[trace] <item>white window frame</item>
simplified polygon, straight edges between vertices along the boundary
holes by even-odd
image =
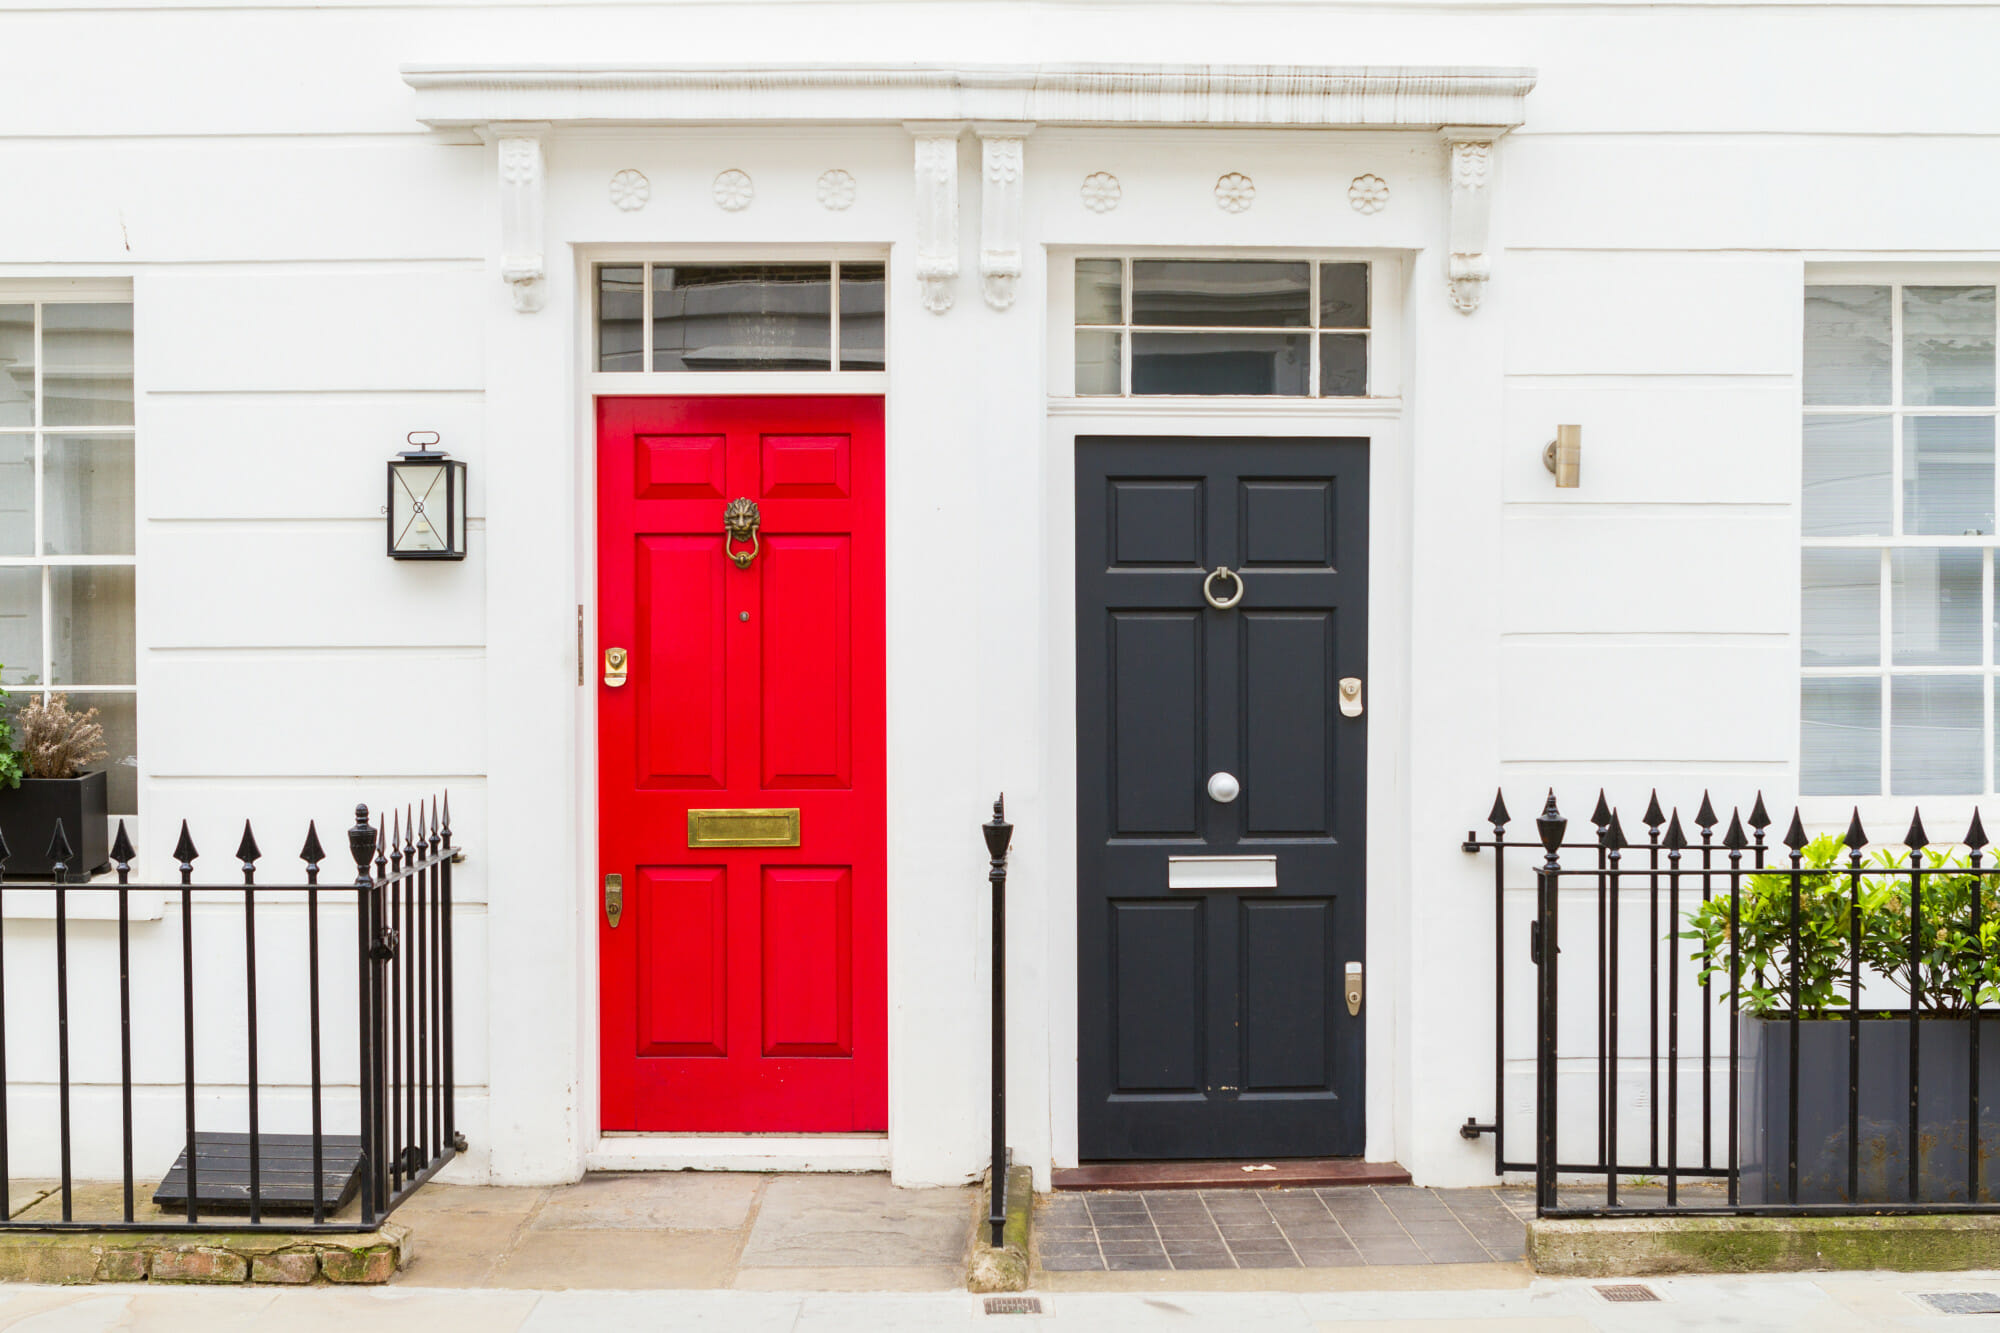
[[[34,440],[34,524],[30,555],[0,555],[0,568],[33,568],[41,570],[41,654],[38,683],[4,686],[15,705],[57,693],[79,696],[83,707],[96,695],[125,695],[137,698],[141,665],[137,637],[137,528],[141,514],[137,494],[136,419],[138,408],[136,357],[134,371],[134,423],[123,426],[51,427],[46,419],[43,394],[46,357],[43,341],[43,312],[46,306],[68,304],[136,304],[130,281],[76,280],[52,282],[28,282],[0,279],[0,305],[33,305],[36,366],[34,380],[35,411],[33,425],[0,427],[0,437],[28,437]],[[46,451],[42,443],[43,436],[73,434],[134,439],[134,555],[53,555],[40,552],[44,541]],[[61,684],[51,681],[56,646],[52,610],[52,569],[63,567],[121,567],[134,569],[133,680],[123,684]],[[132,817],[137,811],[113,812],[113,817]]]
[[[2000,265],[1829,263],[1806,266],[1799,300],[1803,312],[1806,288],[1826,286],[1878,286],[1891,288],[1890,403],[1871,405],[1809,405],[1804,402],[1804,348],[1800,341],[1799,417],[1884,416],[1890,418],[1890,534],[1818,537],[1804,533],[1803,476],[1805,441],[1800,431],[1799,550],[1879,550],[1878,661],[1872,666],[1798,666],[1800,687],[1793,714],[1800,728],[1793,758],[1803,786],[1803,684],[1809,678],[1879,678],[1880,738],[1878,789],[1872,793],[1800,795],[1801,808],[1831,820],[1855,806],[1863,816],[1906,810],[1913,801],[1929,805],[1945,819],[1968,817],[1973,803],[1996,795],[1995,691],[2000,662],[1996,662],[1995,593],[1996,551],[2000,551],[2000,532],[1975,536],[1904,535],[1903,528],[1904,424],[1910,416],[1990,417],[1996,420],[1996,491],[2000,491],[2000,390],[1992,406],[1912,406],[1904,402],[1903,288],[1915,286],[2000,286]],[[1892,786],[1893,681],[1898,677],[1976,677],[1982,681],[1982,790],[1951,793],[1897,793]],[[1893,655],[1894,615],[1893,555],[1897,550],[1980,549],[1982,557],[1979,663],[1947,666],[1897,665]],[[1804,635],[1802,568],[1799,634]]]

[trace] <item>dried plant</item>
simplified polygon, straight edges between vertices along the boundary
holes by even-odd
[[[80,714],[70,711],[65,694],[58,693],[43,698],[39,696],[20,708],[14,718],[15,744],[28,776],[38,778],[71,778],[77,776],[85,766],[107,757],[103,728],[97,720],[100,711],[94,707]]]

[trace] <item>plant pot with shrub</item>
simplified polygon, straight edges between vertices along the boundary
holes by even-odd
[[[54,866],[50,848],[59,822],[71,851],[63,881],[78,884],[109,868],[107,776],[103,768],[89,768],[107,755],[97,708],[73,713],[61,693],[33,699],[15,711],[10,723],[0,723],[0,835],[6,842],[5,877],[11,881],[50,879]]]
[[[1736,934],[1741,996],[1737,1017],[1740,1196],[1746,1204],[1864,1204],[1908,1201],[1912,1039],[1917,1049],[1915,1146],[1919,1202],[1967,1202],[1975,1024],[1979,1059],[1978,1156],[1983,1163],[2000,1151],[2000,1009],[2000,963],[1993,948],[2000,929],[2000,882],[1970,871],[1968,858],[1945,849],[1924,849],[1921,904],[1913,921],[1910,875],[1882,873],[1910,865],[1908,857],[1882,851],[1857,873],[1842,842],[1828,835],[1801,846],[1796,961],[1792,947],[1793,875],[1789,869],[1747,875],[1742,882]],[[1689,912],[1685,937],[1697,941],[1693,959],[1725,1005],[1730,988],[1730,901],[1723,895]],[[1790,1198],[1793,1011],[1797,1011],[1797,1199]],[[1906,1000],[1901,1009],[1869,1007],[1866,992],[1899,989]],[[1854,1173],[1850,1182],[1850,1073],[1856,1084]],[[1857,956],[1865,1004],[1854,1012],[1852,979]],[[1982,1169],[1978,1200],[1997,1197]],[[1799,974],[1796,1006],[1790,981],[1795,960]]]

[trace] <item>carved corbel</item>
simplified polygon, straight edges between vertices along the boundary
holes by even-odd
[[[915,139],[916,271],[925,308],[939,315],[949,310],[953,301],[953,288],[959,272],[957,145],[964,123],[920,123],[907,126]]]
[[[1448,236],[1448,271],[1451,299],[1461,313],[1470,314],[1478,308],[1491,271],[1488,243],[1493,169],[1499,131],[1489,127],[1447,127],[1440,131],[1448,149],[1449,213]]]
[[[984,300],[994,310],[1006,310],[1014,303],[1017,283],[1023,272],[1022,227],[1024,191],[1024,139],[1032,125],[1007,124],[976,126],[982,147],[982,203],[980,263]]]
[[[497,149],[501,236],[501,275],[511,288],[515,310],[525,312],[540,311],[545,300],[544,223],[545,164],[544,143],[550,128],[546,123],[496,123],[489,128]]]

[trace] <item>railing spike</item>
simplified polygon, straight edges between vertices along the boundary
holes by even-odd
[[[1695,817],[1696,824],[1705,829],[1711,829],[1719,822],[1718,817],[1712,805],[1709,792],[1704,790],[1702,801]]]
[[[1984,830],[1979,811],[1975,805],[1969,827],[1964,839],[1965,845],[1974,850],[1982,849],[1990,844]]]
[[[1843,844],[1853,851],[1858,851],[1867,845],[1868,838],[1859,819],[1858,806],[1853,808],[1850,824],[1843,839]]]
[[[309,865],[315,867],[325,859],[325,853],[316,832],[316,822],[309,820],[308,833],[300,854],[300,859]]]
[[[261,856],[261,852],[256,842],[250,821],[246,820],[243,835],[235,855],[238,860],[243,863],[246,870],[252,870]]]
[[[1609,826],[1613,814],[1608,804],[1605,791],[1601,786],[1595,808],[1591,816],[1591,823],[1601,831]]]
[[[1657,789],[1651,792],[1646,812],[1642,818],[1642,823],[1652,829],[1656,830],[1667,821],[1659,803]]]
[[[1749,841],[1744,831],[1739,812],[1733,809],[1730,822],[1722,844],[1732,852],[1739,852],[1749,845]]]
[[[1905,846],[1913,851],[1928,847],[1928,837],[1921,821],[1920,809],[1913,808],[1913,819],[1904,840]]]
[[[1502,828],[1511,821],[1501,789],[1497,788],[1494,801],[1486,821],[1497,829]]]
[[[1784,844],[1794,852],[1800,851],[1809,841],[1804,829],[1799,811],[1795,808],[1789,827],[1783,839]]]
[[[1677,808],[1673,813],[1667,828],[1664,841],[1666,847],[1671,851],[1679,851],[1687,847],[1688,841],[1682,828]]]
[[[1618,814],[1615,809],[1611,812],[1610,821],[1605,838],[1605,846],[1614,851],[1623,849],[1629,845]]]
[[[1751,828],[1761,831],[1769,827],[1772,821],[1766,810],[1763,796],[1761,790],[1756,793],[1752,811],[1747,821]]]
[[[178,841],[172,854],[183,870],[191,872],[193,861],[200,855],[191,837],[188,825],[185,818],[181,823]]]
[[[55,822],[47,851],[47,857],[57,871],[67,870],[75,854],[62,822],[59,817]]]
[[[121,869],[126,868],[136,857],[136,852],[130,841],[125,820],[121,818],[118,823],[111,851],[112,859],[118,863]]]

